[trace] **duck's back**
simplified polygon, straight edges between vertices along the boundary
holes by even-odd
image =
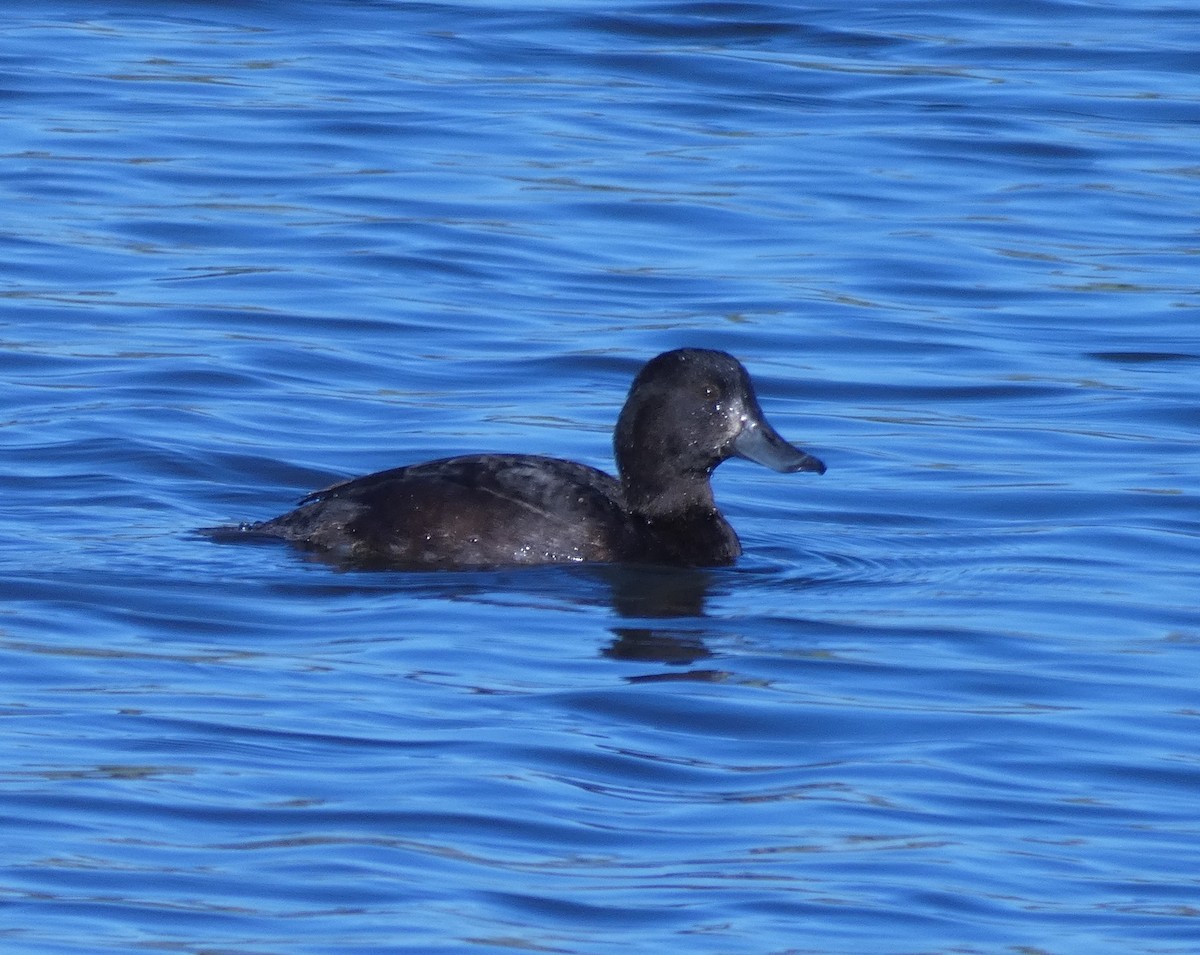
[[[483,566],[626,560],[640,535],[626,512],[620,482],[602,471],[569,461],[539,456],[486,454],[449,458],[381,472],[331,486],[306,498],[296,510],[248,528],[251,533],[286,539],[315,549],[348,563],[398,567]]]

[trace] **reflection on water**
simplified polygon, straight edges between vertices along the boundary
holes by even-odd
[[[613,607],[617,617],[630,622],[612,628],[615,639],[603,652],[610,657],[630,661],[652,661],[685,666],[713,655],[704,642],[705,601],[714,582],[713,571],[653,567],[607,567],[603,575],[612,588]],[[657,677],[678,679],[682,674],[674,673]],[[638,679],[649,679],[645,674]]]

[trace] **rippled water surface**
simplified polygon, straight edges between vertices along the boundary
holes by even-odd
[[[0,948],[20,953],[146,951],[246,953],[484,951],[770,953],[1192,953],[1200,949],[1200,534],[1196,440],[1200,425],[1200,12],[1185,2],[571,3],[15,3],[0,21],[0,660]],[[633,373],[655,352],[685,344],[727,349],[747,363],[772,423],[828,462],[828,475],[780,475],[732,461],[716,474],[717,496],[747,549],[738,566],[706,572],[587,567],[431,574],[341,571],[279,546],[219,546],[192,533],[199,526],[270,516],[336,478],[446,454],[495,449],[559,455],[610,469],[610,431]]]

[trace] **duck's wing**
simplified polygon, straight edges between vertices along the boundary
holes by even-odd
[[[635,547],[637,532],[625,512],[620,483],[610,475],[587,466],[559,459],[520,455],[474,455],[402,467],[335,484],[310,496],[297,509],[257,526],[262,532],[299,542],[358,564],[403,567],[472,567],[623,559]]]

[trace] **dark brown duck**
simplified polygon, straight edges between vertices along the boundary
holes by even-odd
[[[296,509],[264,522],[204,530],[218,540],[282,539],[348,566],[410,568],[464,568],[584,562],[636,562],[694,566],[731,564],[742,552],[736,533],[715,506],[710,480],[713,470],[729,457],[740,456],[781,472],[825,472],[822,461],[786,442],[765,420],[746,370],[735,358],[719,350],[681,349],[661,354],[646,364],[635,378],[617,424],[613,443],[619,479],[597,469],[561,459],[521,454],[483,454],[455,457],[401,467],[338,483],[304,497]]]

